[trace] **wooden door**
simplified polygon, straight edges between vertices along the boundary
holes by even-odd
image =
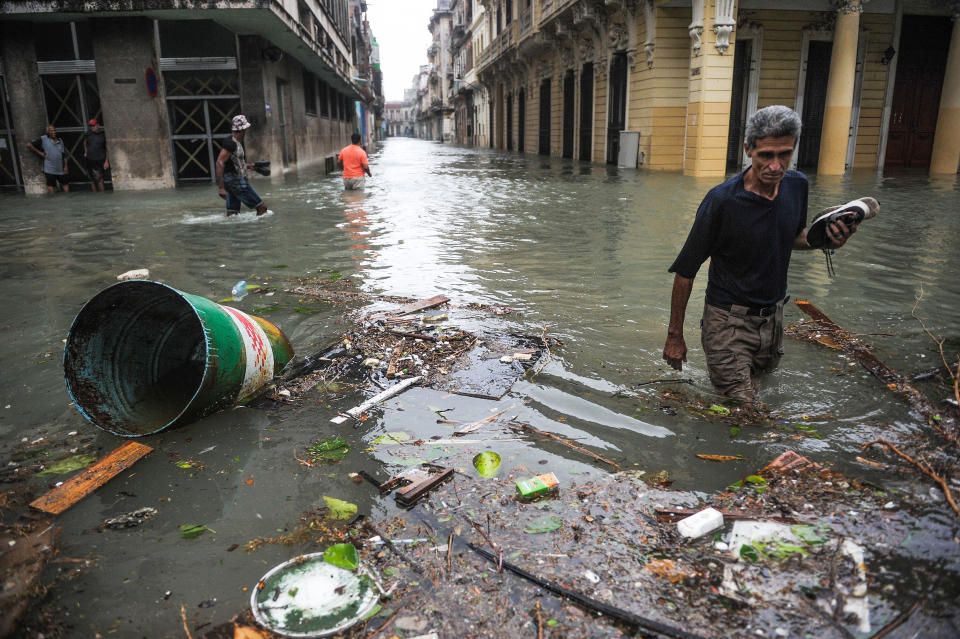
[[[574,137],[575,83],[575,78],[573,70],[568,70],[564,76],[563,87],[563,115],[562,158],[573,158]]]
[[[912,16],[904,16],[901,32],[900,50],[897,54],[897,66],[884,166],[888,168],[919,168],[928,167],[930,162],[952,25],[949,18]]]
[[[608,164],[617,164],[619,153],[619,142],[620,132],[625,129],[627,93],[627,64],[626,53],[618,53],[614,56],[611,66],[608,96],[609,102],[607,141],[607,155],[606,160]]]
[[[521,88],[518,95],[518,142],[517,147],[519,152],[525,152],[525,132],[526,110],[525,89]]]
[[[539,94],[539,155],[550,155],[551,99],[551,80],[548,78],[541,82]]]
[[[802,129],[797,154],[797,169],[816,169],[819,161],[819,151],[824,115],[827,87],[832,49],[832,41],[810,40],[808,51],[802,113]]]
[[[738,40],[735,47],[733,77],[730,114],[728,130],[728,141],[726,165],[727,171],[739,171],[743,163],[743,146],[752,53],[752,40]]]
[[[593,114],[593,89],[594,79],[592,63],[585,63],[582,69],[580,83],[580,124],[579,159],[588,161],[592,160]]]
[[[513,150],[513,94],[508,92],[506,104],[506,150]]]

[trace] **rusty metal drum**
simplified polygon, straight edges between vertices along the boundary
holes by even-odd
[[[139,437],[194,420],[247,399],[272,379],[293,356],[293,349],[281,330],[266,320],[153,281],[139,280],[118,283],[100,292],[79,311],[68,334],[64,354],[65,379],[69,393],[80,413],[96,426],[122,437]]]

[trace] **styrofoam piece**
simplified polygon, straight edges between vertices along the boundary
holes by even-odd
[[[709,533],[723,526],[724,520],[721,512],[713,508],[707,508],[681,520],[677,524],[678,532],[685,537],[696,538]]]
[[[422,376],[416,376],[404,380],[390,387],[359,405],[349,410],[343,415],[339,415],[329,420],[334,423],[340,424],[346,421],[350,417],[355,418],[365,411],[379,403],[401,392],[410,386],[422,380]]]

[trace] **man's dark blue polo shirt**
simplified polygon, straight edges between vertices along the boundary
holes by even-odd
[[[692,280],[704,261],[711,257],[706,294],[707,302],[717,305],[736,304],[751,307],[771,306],[786,296],[787,274],[794,241],[806,225],[808,197],[808,182],[806,176],[796,171],[788,171],[780,184],[777,197],[771,200],[746,190],[743,183],[745,171],[712,189],[703,199],[685,244],[669,271]]]

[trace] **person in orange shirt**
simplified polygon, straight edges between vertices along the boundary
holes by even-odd
[[[337,158],[339,168],[343,171],[342,176],[345,190],[356,190],[364,188],[365,182],[364,174],[373,177],[369,167],[367,154],[360,145],[361,137],[359,133],[353,133],[351,137],[351,144],[343,148]]]

